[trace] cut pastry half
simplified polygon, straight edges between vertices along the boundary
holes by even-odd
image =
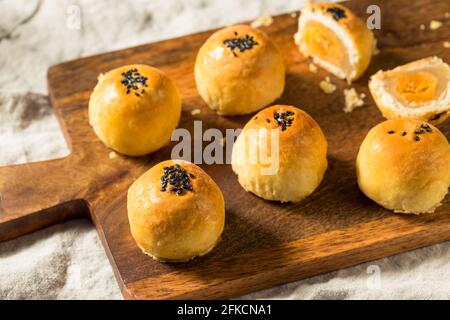
[[[312,58],[314,62],[341,79],[347,79],[348,82],[355,80],[361,76],[367,68],[371,59],[375,45],[373,33],[367,28],[364,22],[347,8],[339,4],[331,3],[319,3],[315,4],[309,3],[301,12],[299,20],[299,30],[295,37],[296,44],[298,45],[301,53],[306,56]]]
[[[386,119],[405,118],[412,118],[429,122],[435,125],[445,120],[450,114],[450,66],[441,59],[437,57],[429,57],[400,66],[388,71],[380,71],[371,77],[369,84],[370,91],[378,107]]]

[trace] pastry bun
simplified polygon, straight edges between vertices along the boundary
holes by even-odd
[[[450,181],[450,146],[445,136],[435,127],[423,121],[410,119],[395,119],[383,122],[371,129],[361,145],[357,158],[356,167],[359,187],[367,196],[385,208],[396,212],[417,214],[433,212],[440,204],[448,192]]]
[[[297,202],[309,195],[316,189],[322,180],[327,167],[327,141],[319,125],[305,112],[295,107],[282,105],[275,105],[262,110],[248,122],[234,144],[232,152],[232,169],[238,176],[239,183],[247,191],[251,192],[264,199],[285,202]]]
[[[252,113],[268,105],[281,96],[285,85],[285,71],[282,54],[279,49],[266,34],[261,31],[245,25],[234,25],[218,31],[211,36],[199,50],[195,65],[195,79],[199,93],[211,109],[215,110],[222,115],[235,115]]]
[[[172,132],[176,127],[179,121],[181,113],[181,98],[178,90],[170,78],[157,69],[146,65],[129,65],[112,70],[98,77],[98,82],[90,98],[89,105],[89,121],[98,137],[107,146],[120,153],[131,156],[141,156],[158,150],[169,142]]]
[[[368,29],[364,21],[354,14],[346,7],[337,3],[309,3],[302,9],[299,19],[299,27],[298,32],[295,36],[296,43],[299,47],[300,52],[307,57],[312,57],[313,62],[342,79],[347,79],[348,83],[359,78],[369,66],[375,45],[373,33]]]
[[[206,254],[213,249],[220,239],[224,227],[225,215],[224,199],[222,193],[217,185],[204,171],[194,164],[180,160],[169,160],[157,164],[137,179],[129,189],[127,203],[129,221],[132,235],[143,252],[157,260],[169,262],[183,262]]]

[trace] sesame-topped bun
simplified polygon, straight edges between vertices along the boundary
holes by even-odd
[[[251,192],[264,199],[285,202],[297,202],[309,195],[316,189],[322,180],[327,167],[327,141],[319,125],[305,112],[295,107],[282,105],[275,105],[262,110],[248,122],[234,144],[232,154],[232,169],[238,176],[239,183],[247,191]]]
[[[129,65],[112,70],[98,77],[98,82],[90,98],[89,105],[89,121],[98,137],[102,141],[109,147],[120,153],[131,156],[141,156],[158,150],[169,142],[172,132],[176,127],[179,121],[181,112],[181,100],[179,92],[172,81],[158,69],[145,65]]]
[[[375,47],[375,43],[373,34],[362,20],[343,5],[334,3],[308,3],[302,10],[299,19],[299,30],[295,37],[295,40],[302,54],[308,57],[312,57],[315,63],[319,65],[339,78],[346,79],[350,82],[359,78],[367,68],[370,63],[373,52]]]
[[[356,163],[358,182],[361,190],[370,198],[382,206],[395,212],[419,214],[432,212],[436,209],[447,194],[450,183],[450,146],[446,138],[437,128],[423,121],[410,119],[396,119],[382,122],[370,130],[360,148]]]
[[[183,262],[206,254],[213,249],[219,241],[224,227],[225,215],[224,199],[222,193],[217,185],[204,171],[194,164],[180,160],[169,160],[157,164],[137,179],[129,189],[127,204],[129,221],[132,235],[143,252],[157,260],[169,262]]]
[[[195,77],[198,91],[209,107],[223,115],[235,115],[252,113],[266,106],[281,96],[285,83],[285,70],[282,56],[280,50],[263,32],[245,25],[235,25],[218,31],[211,36],[200,49],[195,63]]]

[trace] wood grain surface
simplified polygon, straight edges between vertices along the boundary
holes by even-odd
[[[450,239],[450,199],[449,195],[435,214],[422,216],[402,216],[385,210],[364,196],[357,188],[354,163],[359,146],[370,128],[383,120],[371,97],[367,87],[368,77],[380,69],[385,69],[431,55],[437,55],[450,63],[450,52],[442,43],[450,39],[450,19],[445,18],[445,12],[450,12],[450,2],[446,0],[404,0],[384,1],[362,0],[346,4],[365,20],[367,5],[376,4],[381,7],[382,29],[375,31],[381,53],[374,58],[364,77],[353,84],[357,91],[366,93],[368,106],[347,114],[342,111],[344,104],[343,89],[348,87],[344,81],[331,77],[338,89],[330,96],[321,92],[318,85],[328,74],[321,69],[317,74],[308,72],[308,62],[297,50],[292,39],[298,22],[289,14],[276,17],[272,26],[262,27],[282,49],[287,67],[286,91],[276,103],[298,106],[312,115],[324,130],[329,143],[329,167],[323,182],[316,192],[299,204],[281,204],[263,200],[243,191],[229,165],[201,166],[221,186],[226,202],[226,224],[221,243],[211,254],[185,264],[160,264],[143,255],[131,237],[126,210],[126,191],[134,180],[153,165],[169,158],[174,143],[151,155],[139,158],[120,157],[110,160],[109,151],[96,137],[87,120],[87,104],[98,74],[126,64],[143,63],[162,69],[175,81],[183,96],[183,113],[179,126],[193,131],[193,120],[203,120],[203,128],[241,128],[251,116],[221,117],[210,111],[197,93],[193,76],[193,70],[196,53],[211,31],[67,62],[53,67],[48,72],[49,91],[52,104],[71,149],[71,155],[62,159],[0,168],[0,241],[7,240],[68,219],[83,217],[91,218],[99,233],[124,296],[131,299],[228,298],[321,273],[330,271]],[[432,18],[445,23],[438,31],[420,30],[420,24],[428,25]],[[450,121],[439,126],[448,139],[450,135]],[[200,115],[191,115],[192,109],[201,108]]]

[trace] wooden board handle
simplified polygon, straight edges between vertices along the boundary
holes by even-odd
[[[0,167],[0,241],[8,240],[18,236],[23,235],[56,223],[79,217],[85,217],[88,213],[88,206],[83,199],[78,200],[80,190],[76,190],[76,184],[70,182],[74,175],[71,165],[72,160],[70,156],[61,159],[4,167]]]

